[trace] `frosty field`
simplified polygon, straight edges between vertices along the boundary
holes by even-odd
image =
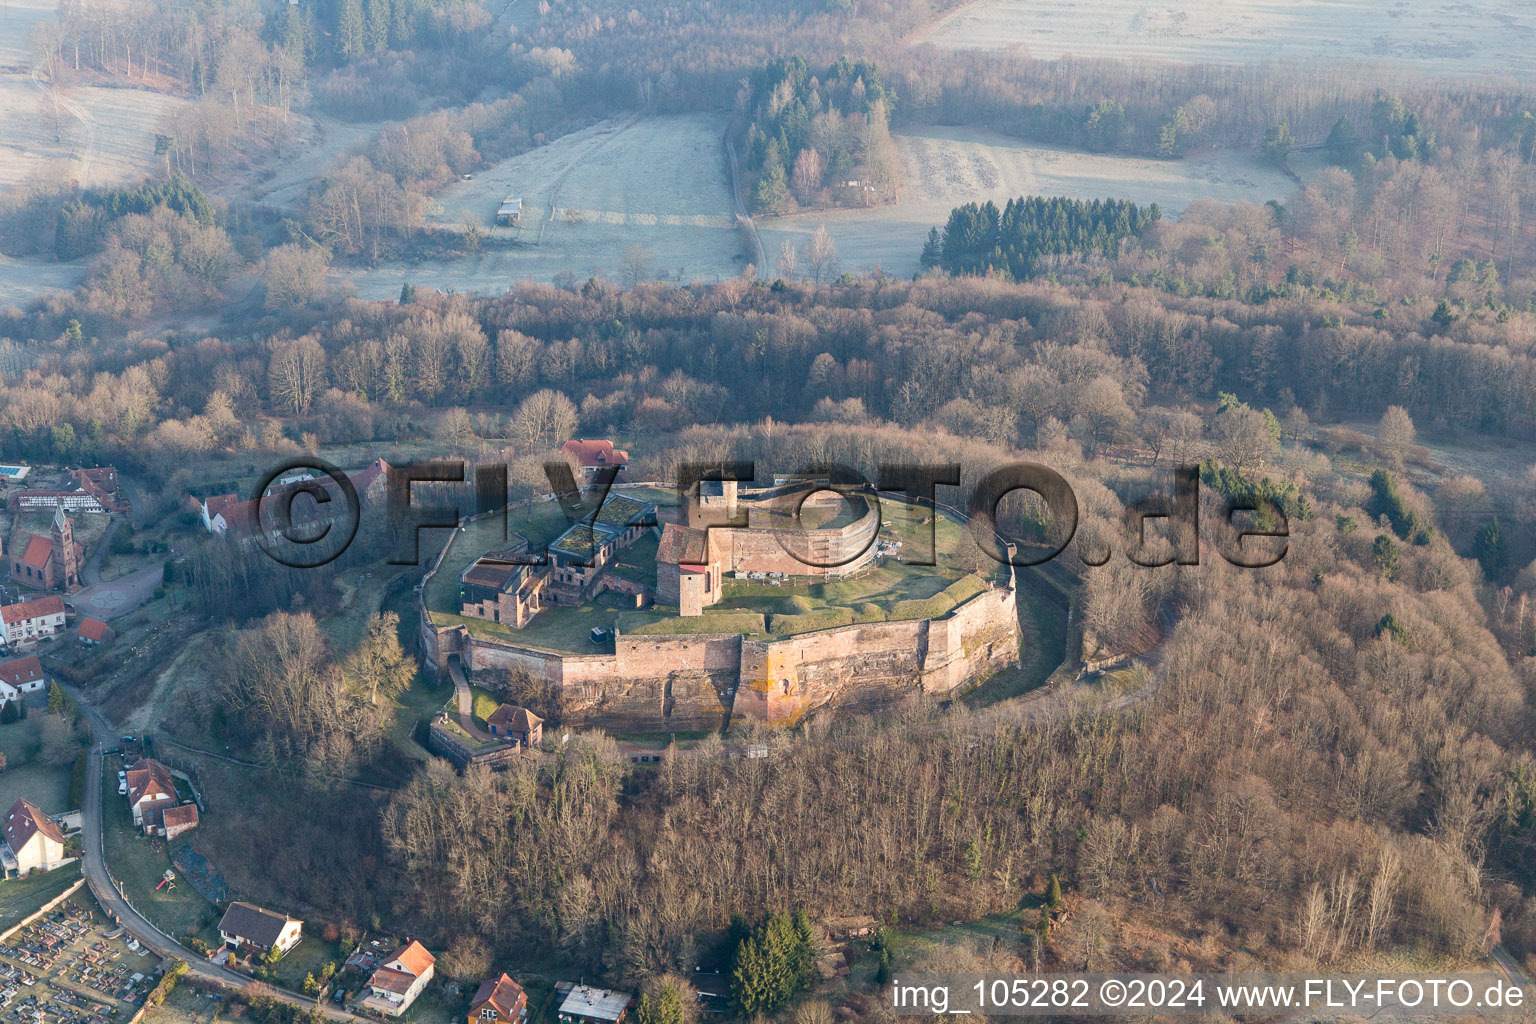
[[[1530,56],[1536,37],[1536,8],[1525,0],[1490,0],[1476,5],[1444,0],[1159,0],[979,0],[964,5],[913,36],[910,41],[954,49],[1002,50],[1016,47],[1038,60],[1072,56],[1185,63],[1234,64],[1280,60],[1347,59],[1400,62],[1432,74],[1530,77],[1536,68]]]
[[[734,226],[721,142],[724,121],[707,114],[607,120],[495,165],[439,192],[428,220],[443,227],[460,227],[466,215],[474,217],[493,241],[478,254],[447,262],[393,263],[345,274],[363,298],[394,298],[403,282],[482,292],[500,292],[521,279],[548,280],[565,270],[583,277],[598,273],[619,281],[627,249],[638,244],[647,251],[651,276],[679,280],[713,280],[738,273],[742,265],[741,238]],[[509,194],[524,195],[522,224],[517,228],[491,227],[498,203]]]
[[[1030,145],[990,132],[955,128],[895,137],[907,174],[903,201],[895,206],[810,213],[758,223],[770,259],[787,239],[796,245],[823,223],[838,245],[841,269],[855,271],[881,266],[886,272],[906,277],[916,272],[922,244],[930,227],[942,226],[954,205],[991,199],[1001,205],[1009,198],[1032,195],[1130,199],[1142,204],[1158,202],[1165,216],[1175,216],[1197,198],[1260,203],[1286,197],[1296,186],[1284,174],[1252,155],[1225,151],[1192,155],[1179,162],[1095,154]]]

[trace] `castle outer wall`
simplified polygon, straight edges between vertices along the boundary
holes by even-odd
[[[943,618],[851,625],[775,640],[751,640],[738,634],[618,635],[612,654],[567,654],[523,646],[507,640],[473,637],[463,626],[437,627],[422,613],[423,652],[429,671],[444,672],[449,658],[457,656],[470,675],[485,680],[517,668],[551,685],[559,695],[562,717],[567,723],[627,731],[719,729],[735,717],[785,727],[821,708],[872,710],[918,693],[944,698],[1020,660],[1015,590],[998,587],[975,596]]]

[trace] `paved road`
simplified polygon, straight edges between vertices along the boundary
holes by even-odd
[[[69,601],[78,613],[99,619],[106,620],[128,613],[146,604],[163,581],[163,562],[156,562],[114,580],[96,583],[69,596]]]
[[[155,926],[124,899],[111,878],[105,862],[101,775],[104,751],[117,743],[116,733],[97,710],[85,701],[77,688],[60,682],[82,709],[93,734],[90,762],[92,768],[85,787],[85,805],[82,809],[83,874],[95,897],[109,915],[145,946],[164,957],[183,959],[188,963],[190,978],[238,990],[252,984],[252,978],[210,962],[182,946]],[[325,1015],[337,1021],[362,1022],[366,1019],[328,1004],[318,1004]],[[308,1007],[317,1006],[317,1000],[270,985],[274,993],[289,1001]]]
[[[109,548],[114,535],[120,527],[122,520],[114,515],[109,522],[108,528],[100,539],[81,570],[82,582],[87,587],[96,585],[101,583],[100,566]]]

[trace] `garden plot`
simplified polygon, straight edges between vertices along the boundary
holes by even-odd
[[[773,260],[785,240],[797,245],[824,223],[838,245],[840,269],[854,272],[879,266],[890,273],[908,277],[916,271],[923,241],[931,227],[942,227],[953,207],[967,202],[992,200],[1001,207],[1008,199],[1026,195],[1129,199],[1139,203],[1158,203],[1165,216],[1175,216],[1197,198],[1259,203],[1288,196],[1296,187],[1284,174],[1252,155],[1227,151],[1205,152],[1174,161],[1096,154],[1027,144],[992,132],[962,128],[947,128],[894,137],[905,164],[906,181],[900,202],[890,206],[809,213],[757,222],[769,258]]]
[[[1536,67],[1529,56],[1536,41],[1536,9],[1526,0],[1486,0],[1477,4],[1428,0],[1144,0],[981,0],[962,6],[911,38],[911,42],[953,49],[1000,50],[1014,48],[1040,60],[1068,56],[1202,64],[1237,64],[1276,60],[1349,59],[1398,62],[1431,74],[1531,76]]]
[[[735,227],[721,143],[723,120],[707,115],[612,118],[501,163],[446,188],[437,197],[428,221],[440,227],[459,229],[470,216],[488,232],[489,240],[479,253],[451,261],[398,262],[346,274],[364,298],[395,298],[403,283],[498,294],[521,279],[548,280],[562,272],[622,279],[627,249],[643,247],[650,277],[678,280],[714,280],[736,274],[743,265],[742,240]],[[524,196],[522,221],[519,227],[491,227],[498,204],[514,193]]]

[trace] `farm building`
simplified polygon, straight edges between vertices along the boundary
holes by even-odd
[[[502,202],[497,211],[495,223],[501,226],[517,226],[520,222],[523,200],[522,195],[510,195]]]

